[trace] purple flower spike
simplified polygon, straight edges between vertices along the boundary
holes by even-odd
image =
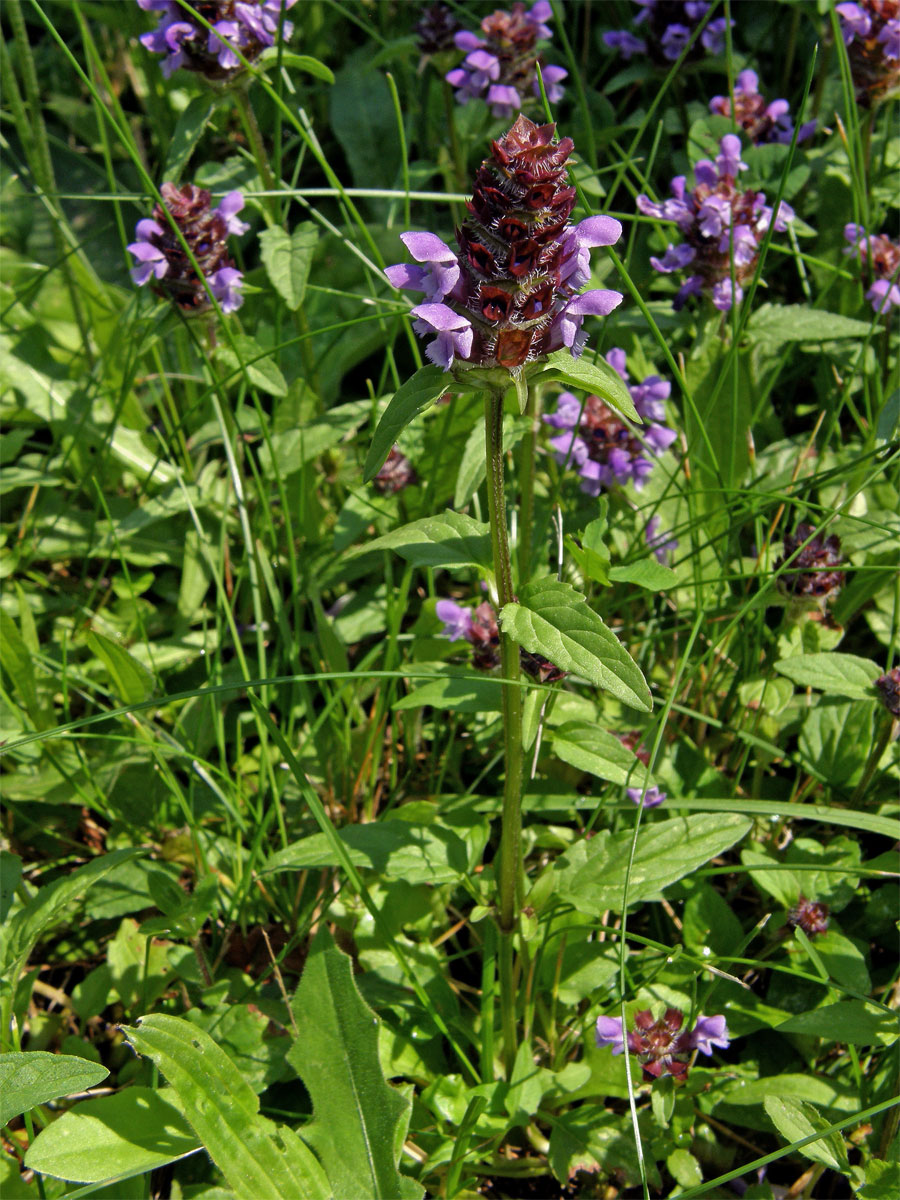
[[[603,34],[603,41],[609,47],[618,51],[627,61],[636,54],[646,55],[654,65],[667,68],[683,54],[698,24],[708,12],[709,4],[703,0],[635,0],[641,9],[634,21],[634,26],[640,26],[643,37],[639,38],[627,31],[614,31]],[[695,61],[703,57],[704,53],[717,54],[722,52],[727,21],[723,18],[717,18],[706,25],[699,39],[695,41],[687,55],[688,61]]]
[[[282,13],[294,5],[297,0],[208,0],[198,7],[211,28],[199,22],[175,0],[137,0],[142,9],[161,13],[159,23],[153,32],[141,36],[139,40],[152,53],[166,55],[161,64],[162,73],[167,77],[180,67],[196,72],[217,83],[228,82],[244,70],[244,60],[254,62],[265,47],[273,45],[280,26],[285,40],[291,36],[293,26],[286,20],[281,23]]]
[[[423,291],[427,302],[412,310],[419,336],[438,335],[426,352],[431,361],[447,370],[464,363],[518,373],[525,364],[544,360],[550,352],[567,346],[576,358],[585,345],[584,316],[606,316],[622,301],[621,293],[599,289],[577,294],[590,277],[589,251],[593,247],[613,244],[621,234],[621,224],[608,216],[588,217],[572,228],[568,220],[575,203],[575,189],[568,184],[567,164],[573,145],[570,139],[554,140],[554,125],[538,126],[521,114],[507,133],[492,144],[492,154],[480,167],[465,221],[455,234],[459,250],[453,250],[433,233],[403,233],[402,238],[409,251],[423,266],[400,264],[386,268],[386,277],[395,287]]]
[[[236,218],[245,201],[237,190],[225,196],[218,208],[212,208],[210,192],[188,184],[179,189],[167,181],[160,190],[164,204],[154,207],[153,217],[140,220],[136,228],[138,240],[127,247],[139,263],[131,272],[134,281],[139,287],[153,279],[155,291],[176,303],[184,311],[202,311],[209,308],[208,288],[224,313],[232,312],[241,305],[242,274],[235,267],[228,253],[226,240],[230,233],[244,232],[250,227]],[[175,221],[201,272],[201,279],[170,224]]]
[[[692,1031],[683,1030],[684,1015],[677,1009],[668,1008],[662,1016],[655,1020],[650,1010],[640,1010],[634,1014],[634,1030],[626,1034],[619,1019],[599,1017],[594,1036],[599,1048],[609,1046],[614,1054],[622,1053],[626,1047],[641,1063],[645,1080],[651,1080],[668,1074],[681,1079],[687,1075],[690,1056],[695,1050],[710,1056],[714,1047],[727,1048],[730,1042],[724,1016],[700,1017]]]
[[[640,805],[646,809],[657,807],[663,803],[666,799],[666,793],[661,791],[658,787],[654,785],[645,791],[641,788],[626,788],[626,795],[629,800],[636,805]]]
[[[624,1054],[625,1046],[625,1038],[622,1019],[603,1016],[597,1018],[595,1033],[595,1040],[598,1048],[610,1047],[614,1055]]]
[[[840,20],[855,89],[857,103],[866,108],[872,107],[888,96],[894,94],[900,85],[900,10],[895,0],[859,0],[859,3],[840,3],[835,6]]]
[[[764,194],[737,188],[736,177],[744,168],[739,137],[729,133],[722,138],[716,161],[700,160],[695,166],[695,188],[688,193],[683,176],[672,180],[673,200],[658,203],[641,194],[636,201],[638,210],[645,215],[676,222],[685,239],[682,243],[668,247],[664,256],[650,258],[651,265],[660,273],[669,274],[690,266],[692,272],[679,289],[672,306],[678,311],[690,296],[706,292],[720,311],[727,311],[743,297],[743,282],[753,275],[759,255],[760,244],[771,223],[776,231],[783,232],[794,215],[789,206],[781,202],[776,216],[766,205]],[[757,78],[753,72],[744,72],[746,85]]]
[[[456,90],[457,102],[463,104],[474,98],[484,99],[496,117],[507,118],[541,95],[536,73],[539,56],[537,41],[551,38],[552,32],[547,23],[553,16],[549,0],[540,0],[526,13],[524,2],[516,1],[509,12],[498,10],[481,21],[482,37],[466,30],[455,34],[455,46],[467,54],[463,63],[446,74],[445,78]],[[547,98],[555,104],[564,94],[561,82],[567,75],[565,68],[541,63]]]
[[[676,438],[675,432],[659,423],[664,417],[664,401],[671,389],[668,383],[653,375],[628,389],[640,417],[649,424],[645,430],[636,431],[619,417],[598,396],[589,396],[582,405],[572,393],[564,392],[559,396],[555,412],[544,415],[543,422],[563,432],[549,442],[559,465],[573,467],[581,477],[581,490],[594,497],[606,489],[631,483],[640,491],[653,468],[655,458],[664,453]],[[607,361],[628,382],[625,352],[615,347],[607,356]]]
[[[856,256],[872,282],[866,293],[866,297],[876,314],[888,311],[893,305],[900,308],[900,242],[894,242],[884,234],[868,236],[862,226],[851,223],[845,226],[844,235],[850,246],[844,253]]]

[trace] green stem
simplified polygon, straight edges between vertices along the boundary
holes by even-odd
[[[885,712],[881,714],[881,727],[877,734],[864,768],[863,773],[850,801],[851,807],[862,803],[872,778],[891,739],[895,722],[889,713]]]
[[[498,907],[501,1016],[504,1060],[508,1076],[511,1070],[516,1048],[515,1000],[512,937],[517,925],[517,891],[521,868],[521,801],[523,774],[522,697],[518,684],[520,673],[519,648],[508,635],[500,632],[501,676],[509,685],[504,687],[502,705],[504,737],[505,781],[498,872]],[[503,389],[488,392],[485,401],[486,456],[487,484],[494,568],[500,610],[514,599],[505,502],[503,435]]]
[[[262,135],[247,93],[246,88],[237,88],[234,93],[239,115],[251,148],[260,179],[266,192],[271,193],[276,191],[276,182],[271,169]],[[265,198],[265,206],[275,223],[280,225],[280,215],[278,209],[278,196],[271,194]]]

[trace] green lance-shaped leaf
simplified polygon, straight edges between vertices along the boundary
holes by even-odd
[[[98,857],[70,874],[42,887],[33,899],[10,918],[6,925],[0,951],[0,975],[10,971],[13,975],[23,966],[38,940],[62,915],[68,905],[79,898],[96,882],[111,872],[123,862],[145,852],[138,847],[121,849]]]
[[[283,397],[287,395],[287,384],[281,371],[269,353],[252,338],[242,335],[232,337],[233,346],[224,344],[218,345],[215,350],[215,361],[229,372],[228,382],[236,383],[244,379],[244,374],[252,387],[276,397]]]
[[[91,631],[87,635],[86,640],[90,649],[104,664],[114,691],[118,699],[125,704],[138,704],[149,698],[154,686],[153,675],[122,646],[101,634]]]
[[[465,515],[448,510],[442,514],[413,522],[365,544],[363,552],[367,554],[374,550],[392,549],[416,567],[475,566],[490,574],[493,560],[489,526]]]
[[[423,411],[453,385],[453,379],[436,366],[428,365],[418,371],[395,393],[378,422],[364,468],[364,478],[367,482],[377,474],[402,430]]]
[[[803,687],[815,687],[829,694],[854,699],[877,699],[877,694],[872,685],[881,673],[880,668],[870,660],[846,653],[831,652],[800,655],[782,660],[775,664],[775,669],[794,683]]]
[[[208,123],[218,107],[220,96],[204,92],[192,99],[179,117],[168,150],[167,159],[162,178],[177,184],[182,171],[188,162]]]
[[[279,1127],[259,1114],[258,1098],[229,1057],[207,1033],[184,1019],[162,1014],[150,1014],[136,1026],[122,1030],[137,1051],[154,1062],[171,1085],[185,1116],[239,1200],[280,1200],[294,1196],[310,1200],[329,1200],[333,1193],[318,1160],[291,1130]]]
[[[420,1197],[423,1189],[412,1179],[400,1175],[397,1165],[410,1116],[411,1100],[385,1082],[378,1056],[378,1019],[363,1001],[353,981],[350,960],[333,946],[324,930],[314,941],[292,1004],[298,1035],[287,1057],[300,1075],[312,1098],[314,1120],[304,1130],[304,1136],[319,1153],[335,1196],[366,1200],[401,1197],[410,1200]]]
[[[767,1114],[779,1132],[788,1142],[792,1143],[827,1129],[828,1123],[813,1106],[801,1100],[782,1096],[767,1096],[764,1100],[764,1106]],[[800,1149],[800,1153],[812,1160],[839,1172],[849,1174],[849,1165],[846,1149],[840,1133],[835,1131],[807,1144]]]
[[[650,692],[641,672],[628,653],[598,615],[588,605],[584,596],[569,585],[548,577],[534,582],[522,590],[517,603],[507,604],[500,613],[501,629],[529,652],[543,655],[560,669],[583,677],[610,692],[625,704],[648,713],[652,707]]]
[[[14,1117],[50,1100],[85,1090],[106,1078],[109,1073],[105,1067],[75,1055],[63,1055],[40,1051],[0,1053],[0,1125],[5,1125]]]
[[[532,384],[560,383],[567,387],[597,395],[610,407],[629,420],[641,425],[641,419],[635,408],[629,390],[620,375],[604,361],[589,362],[582,358],[574,359],[568,350],[561,350],[549,355],[546,369],[529,380]]]
[[[26,1156],[26,1166],[42,1174],[79,1183],[111,1183],[151,1171],[199,1150],[199,1140],[172,1100],[176,1099],[172,1088],[157,1090],[141,1087],[128,1087],[114,1095],[91,1099],[78,1104],[45,1127],[30,1146]],[[139,1188],[116,1193],[120,1195],[138,1195]]]
[[[260,234],[261,257],[271,283],[291,311],[296,311],[303,301],[313,256],[318,239],[318,230],[312,222],[303,222],[289,234],[279,227],[269,228]]]
[[[569,721],[558,727],[553,734],[553,749],[555,754],[565,762],[604,780],[623,786],[627,784],[633,787],[654,786],[654,780],[638,757],[614,735],[592,723],[581,721]]]

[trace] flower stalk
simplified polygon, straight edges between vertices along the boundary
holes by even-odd
[[[517,897],[521,872],[521,802],[524,759],[522,737],[522,704],[519,648],[509,635],[500,631],[504,745],[505,775],[497,885],[498,893],[498,923],[500,931],[500,995],[504,1061],[508,1075],[511,1070],[516,1048],[515,997],[512,938],[517,926],[518,912]],[[490,525],[498,610],[514,599],[505,499],[503,435],[503,390],[498,388],[487,392],[485,400],[486,467]]]

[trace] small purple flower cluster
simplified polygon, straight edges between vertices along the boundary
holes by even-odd
[[[682,1079],[687,1075],[689,1058],[695,1050],[710,1057],[714,1047],[727,1048],[730,1043],[725,1017],[721,1015],[706,1017],[700,1014],[692,1031],[682,1030],[684,1016],[678,1009],[668,1008],[663,1016],[654,1020],[651,1010],[639,1010],[634,1017],[635,1029],[626,1035],[621,1018],[599,1016],[596,1023],[595,1038],[598,1048],[610,1047],[614,1055],[623,1054],[627,1043],[628,1051],[637,1056],[646,1079],[658,1078],[666,1074]]]
[[[789,144],[793,138],[794,129],[787,100],[777,99],[767,104],[762,95],[758,91],[758,76],[753,70],[747,69],[738,74],[734,88],[734,118],[736,122],[754,144],[769,143]],[[728,117],[732,115],[732,101],[728,96],[715,96],[710,102],[710,112]],[[816,131],[816,121],[802,124],[798,134],[798,142],[807,139]]]
[[[658,532],[661,518],[657,515],[653,515],[647,523],[645,529],[645,540],[660,564],[669,566],[679,544],[678,540],[671,536],[671,531]]]
[[[541,96],[535,68],[539,58],[536,49],[537,40],[551,38],[551,31],[546,23],[553,15],[549,0],[538,0],[527,13],[523,3],[514,3],[510,12],[498,10],[481,22],[482,38],[469,31],[456,32],[454,40],[456,47],[467,53],[463,63],[446,74],[446,79],[456,90],[456,100],[462,105],[474,98],[483,98],[490,106],[494,117],[508,118],[521,109],[527,98]],[[552,104],[561,99],[564,93],[560,82],[569,74],[563,67],[542,64],[542,75],[548,99]]]
[[[835,8],[841,22],[843,39],[846,46],[858,104],[869,107],[897,90],[900,85],[900,0],[859,0],[855,2],[839,3]]]
[[[483,367],[501,367],[513,372],[563,346],[576,358],[583,350],[587,334],[580,329],[585,315],[608,315],[622,300],[621,293],[599,288],[578,294],[590,277],[589,248],[614,244],[621,235],[621,224],[611,217],[593,216],[571,227],[568,220],[575,203],[575,189],[568,185],[566,163],[574,147],[570,138],[554,142],[555,125],[538,126],[521,114],[506,135],[492,143],[492,155],[478,169],[472,201],[467,202],[468,216],[456,234],[459,250],[455,251],[432,232],[405,232],[400,237],[420,266],[405,264],[388,267],[385,274],[394,287],[424,292],[426,302],[411,309],[417,335],[435,337],[425,350],[429,360],[448,372],[456,360]]]
[[[765,194],[751,190],[741,191],[736,185],[737,175],[747,166],[741,160],[741,146],[738,136],[730,134],[722,138],[716,162],[704,159],[695,164],[695,188],[687,192],[685,176],[674,177],[671,184],[672,199],[654,203],[645,194],[637,197],[637,206],[641,214],[675,222],[686,240],[677,246],[670,244],[663,258],[651,257],[650,261],[655,270],[667,274],[690,267],[692,272],[678,291],[673,305],[678,312],[689,296],[708,291],[715,307],[724,312],[743,299],[742,282],[752,275],[758,259],[759,246],[773,219],[775,231],[783,232],[794,216],[790,207],[782,201],[777,214],[765,204]],[[732,291],[732,270],[734,275],[734,295]]]
[[[657,64],[663,65],[674,62],[680,57],[698,24],[708,12],[710,5],[706,0],[634,0],[642,9],[633,22],[636,27],[640,26],[645,36],[640,37],[628,31],[609,31],[602,36],[605,46],[618,51],[627,61],[636,54],[646,55]],[[727,24],[726,18],[716,18],[706,25],[689,57],[698,57],[705,51],[715,55],[722,52]]]
[[[676,433],[660,423],[665,419],[664,402],[670,394],[671,384],[655,374],[628,388],[637,412],[650,426],[639,434],[597,396],[589,395],[583,404],[571,392],[564,392],[559,396],[555,413],[545,415],[543,419],[549,426],[565,431],[549,441],[560,466],[571,462],[582,479],[581,490],[595,497],[606,489],[631,482],[640,491],[653,469],[652,457],[661,455],[675,441]],[[626,356],[623,350],[614,347],[605,358],[627,384]]]
[[[885,707],[894,718],[900,719],[900,667],[895,667],[890,671],[885,673],[875,680],[874,684]]]
[[[154,290],[186,311],[199,312],[209,308],[207,286],[225,314],[240,308],[243,276],[234,266],[226,247],[226,236],[245,233],[250,227],[236,217],[245,204],[240,191],[233,191],[225,195],[217,208],[210,208],[211,196],[207,190],[187,184],[180,189],[171,183],[163,183],[160,190],[165,207],[156,204],[152,217],[140,220],[136,227],[137,241],[127,247],[138,262],[131,272],[134,283],[141,287],[152,280]],[[171,226],[166,211],[176,223],[200,268],[202,280]]]
[[[844,229],[844,235],[850,246],[844,254],[854,255],[865,264],[874,280],[866,295],[876,313],[888,311],[892,305],[900,308],[900,243],[893,242],[885,235],[867,235],[863,226],[848,222]]]
[[[373,485],[376,491],[383,495],[391,495],[403,490],[418,481],[416,471],[405,455],[403,455],[395,445],[389,452],[384,464],[372,480]]]
[[[840,539],[835,533],[825,537],[815,534],[814,525],[801,522],[794,533],[786,535],[783,542],[783,555],[774,562],[774,570],[781,573],[778,577],[778,587],[785,594],[791,597],[807,599],[822,605],[835,600],[844,583],[844,573]]]
[[[296,4],[295,0],[196,0],[192,6],[209,22],[209,30],[175,0],[136,0],[142,9],[161,13],[156,30],[140,36],[140,41],[149,51],[166,56],[160,64],[163,75],[168,77],[180,67],[199,73],[211,80],[222,81],[232,78],[244,69],[236,50],[248,61],[256,60],[264,47],[274,45],[280,24],[285,41],[292,33],[292,23],[282,20],[282,12]]]
[[[809,937],[819,936],[827,932],[829,921],[829,909],[826,904],[810,900],[801,894],[796,904],[789,910],[787,919],[789,925],[800,928]]]
[[[472,663],[478,670],[491,671],[500,666],[500,633],[493,605],[488,601],[483,601],[473,609],[457,604],[454,600],[443,599],[436,602],[435,613],[443,623],[442,635],[453,641],[465,639],[473,648]],[[557,682],[566,674],[541,655],[528,652],[520,648],[520,662],[525,672],[542,683]]]

